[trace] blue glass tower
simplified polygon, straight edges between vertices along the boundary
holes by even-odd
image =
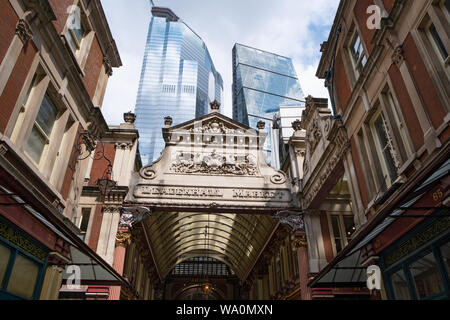
[[[264,146],[268,162],[272,162],[272,154],[271,150],[272,146],[271,128],[275,114],[280,110],[280,106],[298,105],[302,105],[304,100],[304,95],[300,85],[291,59],[282,56],[239,44],[235,44],[233,51],[233,119],[256,129],[258,121],[265,121],[268,134],[267,140]]]
[[[223,93],[223,81],[221,76],[216,70],[206,46],[202,40],[194,31],[169,9],[158,7],[152,7],[152,16],[149,28],[135,110],[137,116],[136,125],[140,135],[140,152],[144,166],[158,159],[165,146],[161,131],[164,124],[164,117],[171,116],[175,125],[209,113],[209,103],[214,100],[221,102]]]

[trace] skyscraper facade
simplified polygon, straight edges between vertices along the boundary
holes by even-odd
[[[286,106],[303,104],[304,95],[291,59],[282,56],[236,43],[233,49],[233,119],[256,129],[257,122],[262,121],[266,122],[266,127],[269,134],[264,148],[268,162],[272,162],[272,137],[271,130],[275,114],[280,110],[280,105]]]
[[[209,103],[214,100],[221,102],[223,93],[223,81],[221,75],[216,71],[208,50],[202,39],[170,9],[158,7],[152,7],[152,16],[149,28],[135,110],[137,117],[136,126],[140,134],[140,152],[144,166],[158,159],[165,145],[161,131],[164,117],[171,116],[175,125],[209,113]]]

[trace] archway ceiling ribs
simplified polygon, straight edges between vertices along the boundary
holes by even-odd
[[[210,213],[157,212],[145,220],[143,224],[147,231],[155,260],[164,279],[177,264],[191,257],[198,255],[205,255],[217,258],[228,265],[238,277],[242,279],[254,265],[277,223],[268,215],[251,215]],[[204,230],[209,224],[207,242],[205,239]]]
[[[242,238],[252,239],[259,244],[264,244],[266,234],[271,230],[272,226],[271,220],[264,220],[264,224],[254,216],[250,221],[241,217],[243,216],[215,215],[213,220],[209,220],[206,214],[187,214],[184,216],[175,215],[170,215],[177,218],[163,220],[159,218],[153,219],[159,222],[151,224],[148,228],[150,233],[159,233],[163,240],[169,240],[174,232],[176,237],[183,233],[188,232],[200,228],[204,229],[205,225],[209,224],[210,228],[215,228],[232,234],[238,234]],[[247,226],[253,226],[251,229]],[[228,231],[233,229],[232,233]],[[259,228],[255,228],[257,224]]]

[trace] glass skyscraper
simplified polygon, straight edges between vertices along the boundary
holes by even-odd
[[[164,117],[171,116],[175,125],[209,113],[209,103],[214,100],[222,102],[223,88],[223,81],[221,76],[216,70],[206,46],[202,39],[186,24],[168,8],[152,7],[152,16],[149,28],[135,110],[137,116],[136,125],[140,135],[140,151],[143,163],[145,165],[157,160],[165,146],[161,130],[164,125]]]
[[[267,140],[264,146],[268,162],[272,163],[272,143],[271,130],[274,117],[280,109],[280,106],[295,106],[302,105],[304,100],[304,95],[300,85],[291,59],[282,56],[236,43],[233,49],[233,119],[256,129],[258,121],[266,121],[266,130],[268,134]]]

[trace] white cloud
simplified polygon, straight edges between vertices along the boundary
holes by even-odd
[[[327,40],[339,0],[280,0],[274,1],[258,0],[154,0],[156,5],[170,8],[201,36],[207,45],[217,70],[222,74],[224,81],[224,106],[227,115],[231,117],[232,53],[233,45],[237,42],[292,58],[305,95],[329,97],[322,80],[316,79],[315,74],[320,56],[320,43]],[[148,0],[102,0],[103,5],[124,64],[121,69],[116,70],[109,83],[103,108],[106,120],[113,125],[122,121],[122,113],[134,108],[139,81],[144,48],[151,14]]]

